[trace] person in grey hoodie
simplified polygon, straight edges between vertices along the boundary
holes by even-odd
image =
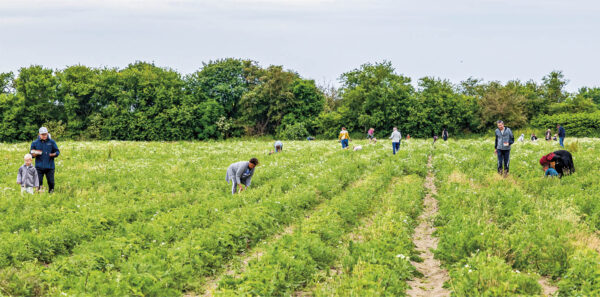
[[[24,157],[24,164],[19,168],[17,178],[17,182],[21,187],[21,193],[26,192],[32,194],[34,193],[34,189],[39,188],[39,181],[37,172],[36,168],[32,164],[32,155],[27,153]]]
[[[499,120],[497,123],[497,127],[498,127],[495,131],[495,153],[498,158],[498,170],[497,168],[499,174],[504,174],[504,176],[508,175],[509,171],[510,156],[510,152],[511,146],[514,142],[514,136],[510,128],[505,127],[503,121]]]
[[[390,137],[388,138],[392,140],[393,154],[395,155],[397,151],[399,151],[400,146],[401,138],[402,137],[400,131],[398,131],[397,127],[393,127],[393,131]]]
[[[243,184],[246,188],[250,186],[252,177],[254,173],[256,167],[259,163],[256,158],[253,158],[248,161],[242,161],[231,164],[228,168],[226,174],[226,179],[227,183],[232,182],[232,194],[236,194],[236,186],[241,193],[244,189]]]

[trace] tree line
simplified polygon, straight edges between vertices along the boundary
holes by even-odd
[[[17,73],[0,73],[0,142],[25,141],[33,139],[39,126],[46,125],[55,137],[76,139],[129,140],[199,140],[261,135],[273,135],[285,139],[301,139],[307,136],[334,137],[343,125],[353,132],[366,132],[371,126],[381,133],[388,133],[392,126],[397,126],[403,133],[418,137],[427,137],[446,128],[455,135],[487,132],[501,118],[511,127],[546,126],[556,120],[569,127],[569,118],[577,118],[578,122],[572,124],[575,134],[597,133],[600,122],[600,88],[581,87],[576,93],[565,92],[564,87],[568,83],[561,71],[554,71],[543,77],[542,82],[513,80],[506,83],[470,78],[457,84],[435,77],[419,78],[416,89],[411,83],[411,78],[398,74],[389,61],[365,65],[340,75],[340,88],[318,86],[315,82],[281,66],[262,67],[255,61],[229,58],[204,63],[202,68],[191,74],[183,75],[171,69],[144,62],[136,62],[123,69],[111,68],[93,68],[77,65],[55,70],[38,65],[21,68]],[[577,117],[567,116],[577,112]]]

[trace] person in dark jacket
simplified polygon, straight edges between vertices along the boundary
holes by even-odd
[[[444,126],[442,133],[442,137],[444,141],[447,141],[448,137],[448,132],[446,128]]]
[[[54,175],[55,171],[55,164],[54,159],[59,156],[60,152],[56,142],[48,137],[48,131],[46,127],[41,127],[39,130],[39,138],[32,143],[30,148],[32,156],[35,158],[35,165],[38,175],[40,188],[42,187],[44,175],[46,178],[48,183],[49,193],[53,193],[55,185]]]
[[[544,156],[540,160],[540,165],[545,168],[554,168],[558,174],[561,179],[563,175],[569,175],[575,172],[574,162],[571,153],[565,150],[559,150]]]
[[[564,142],[565,134],[566,136],[565,130],[561,125],[557,125],[558,134],[559,142],[561,147],[564,147]]]
[[[495,153],[498,158],[498,173],[507,176],[509,172],[510,154],[511,145],[514,143],[514,136],[510,128],[505,127],[503,121],[499,120],[497,123],[497,127],[498,127],[495,131]]]

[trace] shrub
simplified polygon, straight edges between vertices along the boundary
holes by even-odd
[[[306,128],[306,126],[304,122],[297,122],[295,123],[287,126],[283,129],[280,131],[279,136],[280,138],[288,140],[301,140],[308,136],[308,132]]]
[[[560,114],[539,116],[531,121],[532,126],[545,129],[549,128],[554,129],[558,123],[566,129],[567,136],[586,137],[592,137],[600,134],[600,112],[596,112],[594,113],[580,113],[572,114],[564,113]]]

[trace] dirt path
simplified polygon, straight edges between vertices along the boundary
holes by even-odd
[[[424,199],[424,208],[423,212],[418,219],[420,223],[416,228],[413,237],[413,241],[416,246],[417,251],[421,253],[421,257],[424,261],[420,263],[415,262],[411,262],[423,276],[422,278],[409,281],[408,285],[412,288],[407,291],[407,295],[412,296],[450,296],[450,291],[442,287],[445,281],[449,279],[448,272],[441,268],[441,264],[439,260],[435,259],[432,250],[437,249],[438,239],[432,235],[435,230],[433,224],[433,220],[438,211],[437,201],[433,196],[438,193],[434,181],[435,178],[432,171],[432,158],[430,155],[427,166],[429,171],[424,185],[428,191]]]
[[[555,285],[550,284],[549,280],[545,277],[541,277],[538,281],[538,282],[542,288],[542,292],[543,296],[554,296],[557,291],[558,291],[558,287],[554,286]]]

